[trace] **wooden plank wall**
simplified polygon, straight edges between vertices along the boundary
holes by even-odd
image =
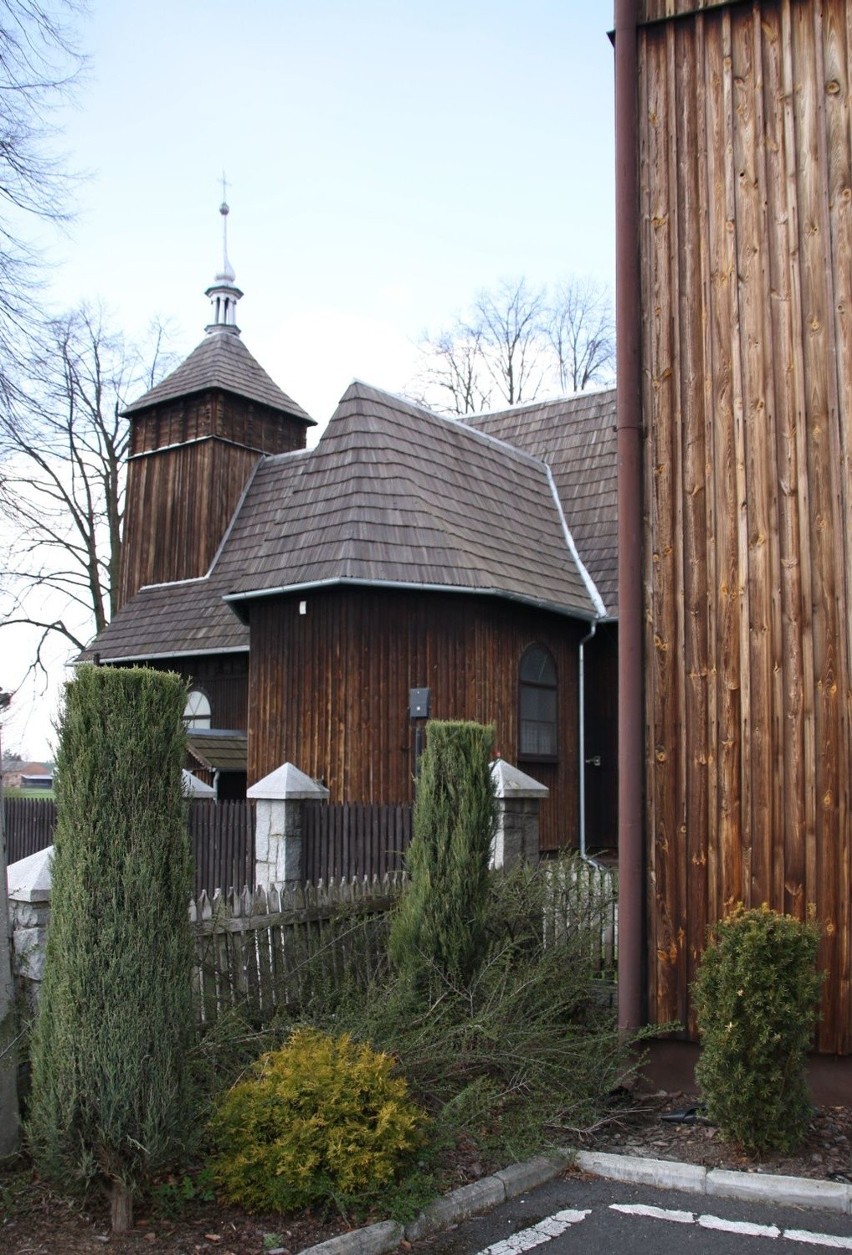
[[[202,577],[208,569],[261,452],[278,453],[304,448],[307,431],[304,422],[247,400],[214,390],[151,408],[131,417],[131,455],[128,466],[125,542],[122,558],[121,605],[147,584]]]
[[[190,687],[201,689],[209,699],[211,707],[211,726],[216,729],[248,731],[248,680],[249,660],[247,652],[228,655],[203,655],[185,658],[154,660],[151,664],[165,670],[171,670],[185,677]]]
[[[576,843],[578,805],[577,744],[577,655],[583,625],[562,616],[490,598],[424,592],[410,593],[368,588],[343,588],[284,597],[259,599],[250,606],[252,648],[249,685],[249,784],[288,761],[327,784],[333,801],[388,803],[411,801],[414,793],[414,728],[408,714],[409,688],[430,687],[433,718],[469,719],[496,724],[497,747],[507,762],[517,763],[517,668],[523,650],[534,641],[549,647],[557,664],[561,738],[558,763],[521,762],[520,767],[552,790],[541,810],[541,840],[544,850]],[[306,601],[306,614],[299,614],[299,601]]]
[[[852,630],[852,540],[849,529],[852,398],[852,167],[850,89],[852,6],[845,0],[755,0],[644,27],[639,35],[640,247],[646,460],[645,583],[650,1012],[654,1022],[690,1021],[689,991],[708,925],[737,899],[804,915],[812,906],[824,927],[820,959],[827,973],[818,1043],[823,1052],[852,1052],[852,840],[849,797]],[[644,17],[650,19],[700,8],[694,1],[646,0]]]
[[[122,604],[144,585],[202,577],[207,571],[258,459],[256,453],[214,440],[205,441],[154,453],[130,461],[128,473],[127,539],[122,557]]]

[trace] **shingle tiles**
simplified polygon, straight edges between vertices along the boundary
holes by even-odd
[[[159,403],[211,388],[223,389],[302,419],[306,425],[315,425],[314,421],[301,406],[280,389],[247,349],[238,334],[233,331],[211,331],[178,368],[127,408],[125,413],[130,414]]]
[[[583,617],[594,617],[595,604],[569,547],[546,467],[550,468],[576,547],[610,614],[616,613],[616,480],[614,392],[589,393],[460,421],[443,417],[359,382],[345,393],[316,450],[262,458],[208,578],[142,589],[90,647],[106,659],[157,657],[248,648],[248,631],[222,597],[235,601],[283,589],[342,582],[433,587],[491,593]]]

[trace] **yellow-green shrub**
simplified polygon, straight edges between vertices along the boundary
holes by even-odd
[[[299,1208],[331,1198],[341,1200],[367,1194],[393,1180],[408,1155],[420,1144],[425,1115],[409,1098],[406,1080],[393,1075],[393,1059],[345,1036],[333,1037],[308,1028],[295,1031],[284,1048],[261,1056],[248,1077],[235,1085],[220,1103],[212,1124],[219,1152],[213,1163],[214,1176],[226,1198],[251,1210]]]

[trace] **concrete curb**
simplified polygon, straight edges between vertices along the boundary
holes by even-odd
[[[309,1248],[304,1248],[302,1255],[383,1255],[396,1249],[405,1236],[403,1226],[392,1220],[378,1223],[347,1233],[342,1234]],[[271,1251],[268,1255],[278,1255],[278,1251]]]
[[[852,1185],[786,1176],[711,1169],[673,1161],[598,1152],[577,1152],[567,1149],[511,1166],[435,1200],[411,1223],[404,1227],[391,1220],[338,1236],[302,1251],[299,1255],[384,1255],[395,1250],[403,1239],[412,1243],[488,1210],[550,1181],[571,1164],[592,1175],[607,1179],[696,1194],[810,1207],[852,1214]]]
[[[591,1174],[610,1179],[720,1197],[749,1201],[761,1201],[823,1209],[852,1215],[852,1185],[766,1173],[754,1173],[716,1169],[708,1170],[699,1166],[636,1156],[624,1156],[594,1152],[578,1152],[574,1158],[576,1166]]]
[[[300,1255],[383,1255],[394,1250],[403,1239],[414,1242],[473,1216],[490,1210],[506,1201],[552,1180],[571,1163],[572,1152],[561,1152],[540,1156],[523,1163],[513,1165],[495,1174],[458,1189],[434,1201],[412,1222],[404,1227],[393,1222],[385,1222],[338,1236],[318,1245],[303,1249]]]

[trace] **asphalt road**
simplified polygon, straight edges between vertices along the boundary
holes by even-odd
[[[747,1203],[701,1195],[665,1191],[600,1179],[570,1177],[552,1182],[456,1228],[415,1245],[435,1255],[518,1255],[530,1250],[543,1255],[678,1255],[693,1253],[716,1255],[802,1255],[829,1250],[852,1251],[852,1217],[835,1212],[772,1204]]]

